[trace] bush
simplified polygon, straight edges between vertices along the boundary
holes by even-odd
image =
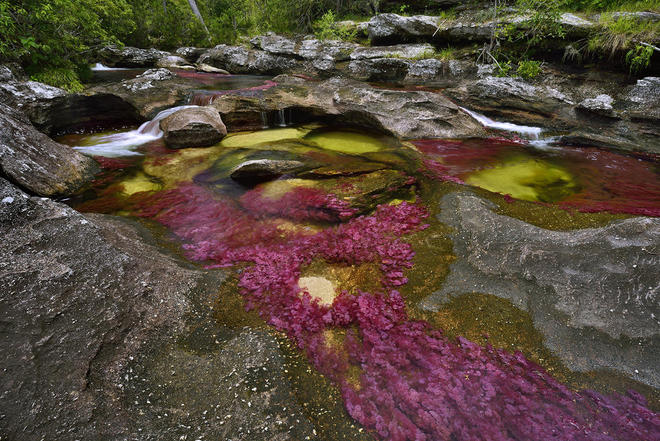
[[[313,25],[316,37],[321,40],[341,40],[352,41],[356,39],[357,35],[357,29],[352,29],[344,28],[337,25],[335,15],[330,9],[318,20]]]
[[[532,79],[538,76],[542,71],[541,62],[532,60],[524,60],[519,62],[518,67],[516,71],[517,75],[525,79]]]

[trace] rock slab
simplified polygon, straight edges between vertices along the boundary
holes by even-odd
[[[176,112],[162,120],[160,124],[161,129],[164,133],[164,139],[168,147],[175,148],[202,147],[214,145],[227,135],[227,130],[218,111],[211,107],[194,106],[185,108]]]
[[[508,299],[516,306],[531,313],[536,327],[545,335],[547,346],[563,359],[569,367],[580,370],[608,368],[616,370],[655,387],[660,386],[660,310],[660,219],[640,217],[614,222],[605,227],[572,231],[550,231],[495,213],[493,204],[470,193],[456,193],[443,197],[439,219],[455,229],[453,250],[459,259],[454,264],[442,290],[423,300],[420,306],[432,310],[452,296],[475,292],[491,294]]]

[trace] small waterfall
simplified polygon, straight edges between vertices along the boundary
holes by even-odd
[[[483,125],[488,128],[517,133],[535,140],[539,140],[543,129],[538,127],[524,126],[518,125],[511,123],[495,121],[481,114],[469,110],[462,107],[460,108],[467,113]]]
[[[160,121],[164,119],[168,116],[178,111],[187,108],[194,107],[196,106],[185,105],[187,106],[179,106],[164,110],[160,112],[150,121],[144,123],[138,128],[137,133],[141,135],[148,135],[157,138],[161,137],[163,134],[160,128]]]
[[[262,124],[262,128],[264,129],[268,129],[270,127],[268,121],[268,115],[266,112],[262,111],[263,112],[260,112]]]
[[[280,109],[278,112],[279,123],[278,124],[279,127],[285,127],[287,126],[285,109]]]
[[[128,70],[125,68],[118,68],[110,67],[106,66],[101,63],[96,63],[95,65],[91,67],[92,72],[93,71],[117,71]]]
[[[136,147],[158,139],[162,137],[163,133],[160,129],[160,121],[177,111],[186,108],[195,106],[178,106],[160,112],[153,119],[142,124],[138,129],[125,132],[115,133],[104,135],[91,135],[88,140],[93,142],[93,145],[79,146],[73,148],[79,151],[92,156],[117,157],[139,155],[140,153],[133,151]]]

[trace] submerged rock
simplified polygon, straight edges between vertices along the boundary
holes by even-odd
[[[79,189],[98,169],[96,163],[91,159],[80,154],[69,147],[57,143],[35,129],[25,116],[5,105],[0,103],[0,168],[1,174],[23,188],[37,195],[47,196],[69,194]]]
[[[164,119],[160,123],[160,127],[164,134],[165,143],[172,148],[203,147],[210,146],[217,143],[226,136],[227,130],[218,112],[211,107],[206,107],[196,106],[194,107],[187,107],[177,111]]]
[[[454,252],[458,256],[442,289],[421,302],[421,307],[433,310],[452,296],[475,292],[491,294],[508,299],[517,307],[529,312],[549,347],[572,369],[581,370],[613,369],[655,387],[660,386],[660,376],[655,366],[660,365],[660,311],[658,297],[660,254],[660,219],[636,218],[615,222],[605,227],[572,231],[550,231],[496,213],[492,204],[470,193],[456,193],[443,197],[439,219],[454,229]]]
[[[0,177],[0,306],[3,312],[0,368],[3,373],[0,382],[4,396],[0,432],[10,439],[148,439],[228,439],[281,440],[314,439],[313,428],[292,393],[278,343],[264,331],[218,325],[209,306],[225,280],[224,272],[202,270],[162,252],[148,231],[135,222],[109,216],[80,214],[60,203],[29,197]]]
[[[285,174],[297,172],[306,168],[306,163],[295,160],[259,159],[252,159],[242,163],[231,171],[231,178],[240,182],[254,182],[270,180],[277,178]]]

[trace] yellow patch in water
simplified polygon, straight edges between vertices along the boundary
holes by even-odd
[[[166,188],[171,188],[182,182],[190,182],[198,174],[208,169],[217,159],[222,153],[221,149],[214,147],[201,149],[195,148],[178,150],[169,156],[164,160],[158,157],[153,158],[149,158],[144,162],[143,167],[144,172],[159,179],[164,182]]]
[[[322,277],[301,277],[298,282],[299,287],[309,293],[313,299],[319,299],[319,304],[329,306],[333,303],[336,293],[335,287],[331,281]]]
[[[577,190],[577,185],[572,176],[568,171],[561,167],[542,160],[517,157],[509,160],[492,168],[479,171],[469,176],[465,181],[469,184],[497,193],[507,194],[515,198],[528,201],[555,202],[565,198]]]
[[[222,140],[219,145],[223,147],[246,147],[266,142],[272,142],[290,139],[298,139],[304,137],[310,130],[307,128],[284,128],[280,129],[271,129],[253,132],[240,132],[229,135]]]
[[[382,141],[375,137],[351,131],[328,131],[309,135],[304,139],[315,144],[324,149],[346,153],[361,154],[383,150],[386,146]]]
[[[148,176],[143,173],[139,173],[134,176],[130,178],[125,180],[121,183],[122,187],[122,194],[126,196],[130,196],[137,193],[143,192],[158,191],[162,189],[162,185],[154,181],[152,177]]]
[[[281,197],[295,188],[300,187],[314,187],[317,185],[317,181],[302,179],[288,179],[286,180],[278,180],[266,183],[260,186],[262,196],[271,200],[279,200]]]

